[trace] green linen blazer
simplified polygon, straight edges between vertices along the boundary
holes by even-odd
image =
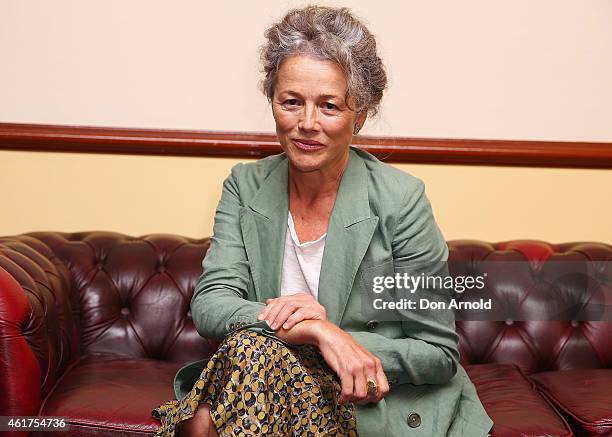
[[[448,254],[447,244],[437,226],[421,180],[381,162],[367,152],[351,147],[348,165],[343,176],[329,222],[319,281],[319,302],[326,308],[329,320],[349,333],[361,344],[380,358],[391,388],[388,394],[381,402],[355,406],[359,436],[486,436],[492,425],[469,378],[460,364],[454,321],[426,320],[418,323],[404,321],[371,323],[362,313],[361,298],[364,293],[362,281],[357,280],[362,269],[397,262],[446,261]],[[220,340],[233,330],[248,328],[269,335],[275,335],[265,321],[257,322],[257,316],[265,305],[265,299],[280,296],[281,273],[288,214],[288,160],[284,153],[251,163],[236,165],[224,183],[222,196],[216,212],[211,245],[203,262],[204,271],[196,287],[191,303],[192,316],[199,335]],[[173,386],[178,400],[188,393],[207,362],[206,358],[179,369]]]

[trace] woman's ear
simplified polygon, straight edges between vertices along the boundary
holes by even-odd
[[[367,117],[367,113],[368,111],[369,110],[365,109],[360,112],[357,115],[355,122],[354,130],[354,134],[357,134],[363,126]]]

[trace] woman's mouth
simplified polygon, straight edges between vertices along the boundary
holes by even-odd
[[[292,141],[297,148],[302,151],[308,152],[312,152],[317,151],[327,146],[325,146],[325,145],[316,141],[291,139],[293,140]]]

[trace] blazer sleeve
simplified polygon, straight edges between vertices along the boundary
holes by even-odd
[[[218,340],[237,329],[249,328],[267,335],[274,335],[274,332],[265,321],[258,321],[257,317],[266,304],[248,300],[248,290],[250,279],[249,263],[244,245],[240,223],[240,211],[242,207],[237,179],[242,163],[232,167],[231,173],[224,182],[222,195],[215,214],[213,233],[210,246],[203,261],[203,272],[198,281],[190,304],[193,320],[198,333],[202,336]]]
[[[457,335],[455,329],[454,314],[451,309],[442,317],[423,317],[412,320],[405,320],[401,322],[405,338],[392,339],[373,332],[349,332],[353,338],[381,360],[385,372],[391,384],[406,383],[419,384],[442,384],[450,380],[456,373],[459,362],[459,353],[457,347]],[[424,265],[445,265],[448,257],[448,247],[434,219],[431,206],[425,194],[423,181],[418,180],[416,189],[406,195],[399,208],[397,224],[392,244],[394,263],[397,267],[409,263]]]

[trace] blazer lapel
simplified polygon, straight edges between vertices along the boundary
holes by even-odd
[[[364,163],[354,151],[350,150],[349,162],[342,179],[336,199],[328,227],[319,281],[319,302],[328,310],[328,319],[336,325],[340,325],[356,275],[358,269],[367,250],[379,220],[376,216],[371,215],[368,196],[368,174]]]
[[[270,173],[251,202],[240,210],[240,220],[244,243],[248,258],[255,288],[255,294],[260,302],[265,302],[266,299],[280,296],[282,264],[287,227],[288,207],[288,166],[287,159],[283,159]]]
[[[343,176],[329,222],[321,268],[319,283],[319,302],[328,310],[328,317],[336,326],[340,324],[355,278],[357,271],[368,248],[379,219],[370,213],[368,194],[368,174],[364,163],[354,151],[349,151],[349,162]],[[288,162],[285,158],[272,171],[263,183],[253,200],[240,210],[240,220],[242,233],[254,283],[256,296],[260,302],[280,296],[282,265],[287,228],[288,206]]]

